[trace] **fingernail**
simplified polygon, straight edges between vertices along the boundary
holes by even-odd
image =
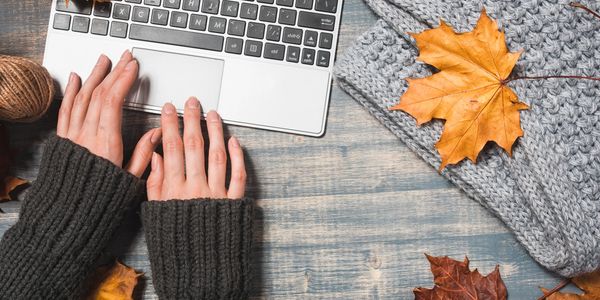
[[[127,48],[122,54],[120,59],[122,60],[126,57],[129,52],[129,51]]]
[[[171,114],[175,113],[175,107],[170,103],[166,103],[163,107],[163,113],[167,114]]]
[[[151,169],[154,170],[156,169],[157,161],[157,154],[154,152],[153,151],[151,162]]]
[[[103,62],[106,57],[107,59],[106,55],[102,54],[101,54],[99,58],[98,57],[97,65],[102,63]]]
[[[155,128],[150,140],[152,144],[156,146],[159,142],[160,141],[162,136],[162,132],[161,128]]]
[[[127,64],[125,70],[128,71],[132,70],[137,65],[137,61],[135,59],[133,60],[128,63]]]
[[[71,72],[69,78],[69,83],[71,83],[75,80],[76,76],[77,75],[73,72]]]
[[[195,98],[190,98],[186,103],[189,108],[195,109],[199,109],[200,107],[200,102]]]
[[[238,139],[232,136],[230,139],[231,139],[232,145],[235,148],[240,148],[240,145],[238,140],[236,140]]]
[[[220,122],[221,120],[220,116],[219,115],[216,111],[212,110],[210,111],[209,111],[207,115],[207,119],[211,122]]]

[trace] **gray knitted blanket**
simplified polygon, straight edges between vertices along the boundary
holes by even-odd
[[[600,265],[600,82],[572,79],[550,79],[546,80],[517,80],[510,83],[521,101],[529,104],[531,108],[520,113],[525,136],[516,141],[512,159],[497,146],[488,147],[481,152],[477,165],[468,161],[446,168],[442,174],[501,219],[513,232],[534,259],[547,268],[564,276],[572,276],[597,269]],[[600,76],[600,20],[583,10],[569,7],[569,0],[525,0],[517,1],[495,0],[472,1],[436,0],[365,0],[381,18],[376,25],[361,36],[351,48],[338,59],[335,72],[339,84],[373,115],[427,162],[437,169],[440,164],[440,158],[434,146],[441,133],[443,122],[436,121],[417,127],[413,118],[403,112],[390,110],[407,88],[405,77],[424,77],[431,74],[430,68],[414,60],[419,52],[406,32],[419,32],[438,25],[441,17],[458,32],[472,31],[484,4],[489,15],[497,20],[506,33],[510,51],[525,50],[514,71],[520,76],[549,75],[567,75]],[[600,7],[600,1],[589,0],[583,4],[597,11]]]

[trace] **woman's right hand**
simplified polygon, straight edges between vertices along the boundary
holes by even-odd
[[[163,106],[161,117],[162,136],[164,159],[157,153],[152,154],[151,171],[147,183],[148,200],[195,199],[199,198],[222,199],[240,199],[244,197],[246,180],[246,174],[243,151],[236,137],[231,137],[228,142],[228,146],[231,163],[231,178],[228,189],[226,185],[226,175],[228,159],[224,141],[222,121],[219,115],[214,111],[210,111],[206,117],[206,121],[210,143],[208,154],[208,159],[205,158],[204,143],[201,127],[201,109],[200,102],[195,98],[191,98],[186,101],[184,112],[184,126],[183,141],[179,133],[179,124],[176,109],[172,104],[168,103]],[[208,163],[208,172],[205,171]]]

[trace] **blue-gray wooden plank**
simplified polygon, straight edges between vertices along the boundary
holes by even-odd
[[[501,222],[447,181],[410,151],[334,83],[326,135],[322,138],[312,138],[231,126],[227,126],[228,134],[238,136],[246,150],[250,175],[249,194],[258,200],[256,247],[253,253],[256,277],[253,283],[253,296],[257,298],[280,299],[305,298],[380,299],[411,299],[413,287],[432,287],[432,279],[424,253],[435,255],[449,255],[456,259],[469,255],[472,267],[488,274],[498,263],[512,299],[534,299],[540,295],[538,286],[551,287],[561,280],[536,264]],[[0,0],[0,53],[25,56],[41,61],[50,1],[28,0]],[[53,133],[56,121],[57,102],[44,119],[32,124],[9,124],[12,146],[17,150],[14,171],[18,175],[32,180],[36,178],[44,138]],[[147,253],[138,214],[132,213],[105,254],[105,261],[115,257],[146,274],[136,292],[136,298],[155,299]],[[374,23],[376,18],[361,0],[347,0],[344,7],[338,54],[350,46],[358,35]],[[158,125],[158,116],[134,112],[125,112],[124,133],[128,152],[143,131]],[[0,215],[0,229],[2,233],[16,222],[21,201],[0,204],[5,213]]]

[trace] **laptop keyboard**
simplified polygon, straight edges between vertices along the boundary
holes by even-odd
[[[336,23],[337,0],[246,0],[242,1],[214,0],[112,0],[112,3],[95,3],[91,0],[71,0],[67,7],[64,0],[56,0],[57,4],[53,24],[53,29],[104,36],[188,47],[251,57],[259,57],[291,63],[326,67],[330,65],[333,36]]]

